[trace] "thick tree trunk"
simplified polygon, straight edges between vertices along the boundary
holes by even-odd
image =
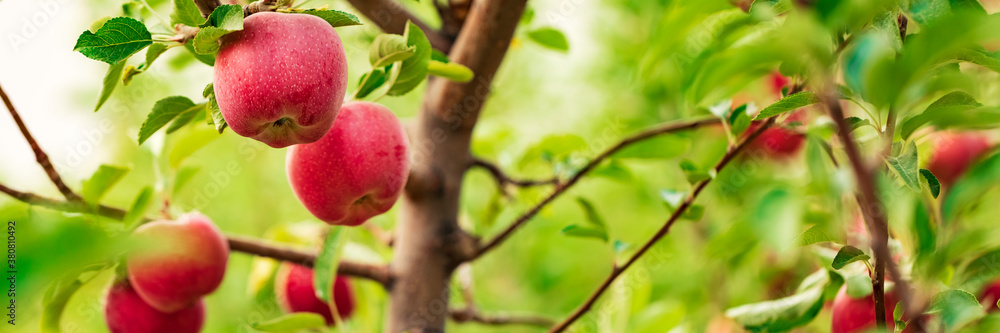
[[[472,161],[469,151],[471,133],[488,94],[490,85],[507,49],[525,5],[526,0],[478,0],[473,2],[469,15],[449,55],[451,60],[469,67],[477,75],[471,82],[463,84],[440,79],[432,79],[429,83],[422,110],[410,136],[414,156],[410,178],[406,192],[400,203],[400,220],[396,228],[395,257],[390,267],[393,279],[390,289],[390,310],[388,332],[443,332],[448,315],[449,281],[454,268],[475,253],[475,241],[460,229],[457,223],[462,179],[465,171]]]

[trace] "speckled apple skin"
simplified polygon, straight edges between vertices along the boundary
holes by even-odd
[[[111,333],[195,333],[200,331],[204,323],[205,311],[204,301],[199,300],[190,306],[171,313],[164,313],[148,305],[143,300],[127,282],[120,282],[112,285],[107,294],[105,309],[105,320]]]
[[[214,69],[214,91],[221,112],[229,127],[239,135],[255,139],[275,148],[317,141],[330,129],[345,96],[348,74],[346,55],[340,38],[329,23],[314,15],[261,12],[244,19],[244,30],[223,36]],[[275,123],[283,118],[290,120],[279,126]]]
[[[934,151],[928,163],[928,168],[944,186],[949,187],[980,157],[991,148],[991,144],[987,138],[981,135],[970,133],[946,133],[941,136],[936,143]]]
[[[321,139],[315,143],[292,146],[288,151],[286,165],[288,179],[295,195],[314,216],[330,224],[356,226],[373,217],[389,210],[402,192],[409,172],[408,141],[402,126],[394,114],[382,105],[368,102],[353,102],[343,105],[332,129]]]
[[[191,306],[202,297],[214,291],[222,282],[226,269],[229,253],[228,243],[218,228],[205,216],[199,213],[188,213],[173,221],[161,220],[147,223],[136,229],[133,236],[139,247],[128,254],[127,268],[131,285],[148,304],[163,312],[171,312]]]
[[[314,288],[313,270],[304,266],[288,263],[283,263],[275,279],[275,292],[279,303],[284,310],[289,313],[300,312],[310,312],[322,315],[326,321],[327,325],[332,325],[334,321],[330,307],[316,296]],[[333,296],[339,317],[343,320],[349,319],[355,309],[355,300],[347,279],[340,276],[336,276],[333,288]]]
[[[832,305],[832,320],[831,333],[859,333],[876,328],[874,299],[872,295],[856,299],[850,297],[846,292],[846,286],[843,285],[834,299]],[[893,316],[893,312],[898,301],[894,292],[890,291],[885,294],[886,317],[886,321],[889,331],[893,330],[895,326]]]

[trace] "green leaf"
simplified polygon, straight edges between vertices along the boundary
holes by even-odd
[[[447,55],[442,52],[441,51],[436,49],[432,49],[431,58],[431,60],[445,63],[449,63],[450,61],[447,56]]]
[[[982,107],[972,96],[964,92],[958,91],[947,94],[940,98],[929,106],[920,114],[910,117],[902,122],[900,129],[900,134],[903,139],[907,139],[914,132],[925,124],[930,123],[939,125],[951,123],[964,116],[972,110]]]
[[[206,103],[200,103],[184,111],[178,115],[176,117],[167,129],[166,132],[168,134],[172,133],[178,130],[189,123],[193,119],[197,116],[203,114],[206,107]]]
[[[253,324],[252,328],[259,331],[265,331],[269,332],[276,331],[280,332],[306,330],[322,328],[326,326],[325,319],[319,314],[308,312],[297,312],[288,314],[269,320]]]
[[[42,299],[43,311],[41,317],[41,333],[57,333],[61,332],[60,325],[60,320],[66,306],[70,299],[81,287],[92,279],[96,274],[89,277],[81,279],[81,274],[89,272],[99,272],[109,266],[105,264],[94,264],[77,269],[73,269],[69,272],[57,278],[46,288]]]
[[[221,134],[228,125],[222,114],[217,102],[213,94],[209,99],[207,110],[217,132]]]
[[[167,50],[166,44],[160,43],[154,43],[147,48],[144,63],[140,64],[138,68],[129,66],[123,79],[123,84],[128,85],[134,76],[144,72],[148,69],[155,60]]]
[[[173,11],[170,15],[171,23],[172,25],[181,24],[192,27],[196,27],[202,24],[205,20],[202,16],[200,11],[192,0],[172,0],[173,6]]]
[[[107,190],[116,184],[130,169],[105,165],[101,165],[98,169],[88,180],[84,182],[81,194],[85,202],[93,206],[96,206]]]
[[[553,28],[546,27],[534,30],[527,33],[528,38],[542,46],[562,52],[567,52],[569,49],[569,44],[564,34],[560,31]]]
[[[358,17],[350,13],[334,10],[329,10],[310,9],[296,13],[313,15],[323,19],[335,28],[345,26],[360,25],[362,24],[358,18]]]
[[[935,200],[940,195],[941,185],[939,181],[936,177],[930,170],[926,169],[920,169],[919,171],[921,176],[924,178],[928,186],[930,192]]]
[[[857,117],[849,117],[844,119],[849,127],[850,127],[848,133],[852,132],[857,129],[863,126],[867,126],[872,125],[868,119],[864,119]]]
[[[358,99],[366,97],[381,86],[386,82],[386,72],[382,69],[376,68],[370,72],[362,75],[360,79],[358,89],[355,93],[354,98]]]
[[[929,212],[923,201],[917,198],[914,207],[913,228],[913,232],[916,239],[915,243],[916,247],[916,254],[919,256],[929,254],[934,251],[936,246],[935,231],[930,219]]]
[[[841,269],[850,263],[858,261],[865,261],[871,258],[860,249],[849,245],[847,245],[840,249],[835,257],[831,266],[837,270]]]
[[[149,204],[154,190],[148,186],[141,190],[132,203],[131,207],[122,220],[126,230],[132,230],[135,225],[144,218],[145,211]]]
[[[97,112],[108,99],[122,77],[123,70],[126,64],[126,59],[110,66],[104,78],[101,92],[96,106],[94,111]]]
[[[592,238],[596,238],[606,242],[608,241],[608,235],[606,231],[602,229],[598,228],[578,225],[574,224],[566,227],[561,230],[564,235],[576,237]]]
[[[711,177],[707,170],[697,165],[696,163],[689,159],[683,159],[679,164],[679,166],[686,177],[689,183],[693,184],[701,181],[710,179]]]
[[[973,165],[949,190],[941,206],[941,213],[946,223],[956,218],[956,216],[967,208],[980,202],[981,196],[1000,182],[1000,154],[995,154]]]
[[[200,29],[191,43],[196,53],[204,55],[213,54],[217,53],[219,49],[219,39],[232,31],[214,27],[206,27]]]
[[[184,44],[185,49],[198,61],[205,64],[209,66],[214,66],[216,55],[214,54],[200,54],[196,52],[192,42],[187,42],[189,43]]]
[[[913,191],[918,192],[921,190],[920,181],[920,173],[918,163],[919,162],[917,148],[914,141],[911,141],[899,156],[892,156],[888,157],[886,163],[896,171],[896,175]]]
[[[768,118],[774,116],[816,103],[820,102],[819,97],[814,92],[808,91],[803,91],[785,97],[761,110],[752,120],[758,120]]]
[[[142,3],[137,1],[132,1],[126,0],[126,2],[122,3],[122,11],[125,16],[139,20],[142,20],[141,10],[143,9]]]
[[[895,324],[895,332],[900,333],[905,329],[906,323],[902,318],[905,310],[903,302],[898,302],[895,307],[893,311],[893,317]]]
[[[430,61],[431,49],[430,43],[423,31],[412,22],[408,22],[403,35],[407,41],[407,46],[415,47],[416,51],[412,56],[402,62],[400,72],[394,83],[387,93],[389,96],[398,96],[403,95],[412,90],[422,82],[427,77],[428,66]]]
[[[939,293],[933,298],[927,312],[938,313],[942,322],[948,331],[960,328],[965,325],[986,315],[984,309],[972,294],[962,290],[947,290]]]
[[[829,242],[833,241],[832,237],[827,234],[823,228],[819,225],[815,225],[808,229],[797,237],[799,246],[805,246],[818,243],[825,242]]]
[[[191,179],[200,169],[200,167],[187,165],[180,168],[175,175],[172,189],[172,193],[176,195]]]
[[[731,133],[735,135],[739,135],[748,129],[751,123],[750,115],[747,114],[747,103],[738,107],[732,111],[728,119],[730,124],[731,129]]]
[[[215,8],[206,20],[197,26],[201,28],[210,27],[215,27],[230,31],[238,31],[243,29],[243,22],[244,14],[242,6],[231,4],[226,4]]]
[[[416,47],[407,45],[407,41],[403,36],[392,34],[379,34],[371,44],[369,55],[369,61],[373,68],[380,68],[385,67],[395,62],[405,60],[413,56],[416,52]]]
[[[947,15],[950,11],[951,7],[947,1],[941,0],[910,0],[905,8],[910,13],[909,17],[921,25],[925,25],[943,16]]]
[[[326,303],[330,304],[333,299],[332,290],[340,259],[342,249],[346,239],[344,232],[345,227],[339,226],[331,226],[318,255],[314,267],[314,289],[317,297]]]
[[[823,288],[813,288],[804,292],[798,293],[791,296],[779,299],[744,305],[726,310],[725,315],[739,323],[746,329],[755,332],[778,332],[787,331],[793,328],[804,325],[812,321],[823,307]]]
[[[150,32],[140,21],[126,17],[117,17],[109,20],[99,29],[95,32],[85,31],[80,35],[73,49],[92,59],[102,61],[112,65],[122,61],[153,43]]]
[[[465,83],[471,81],[475,74],[467,67],[457,63],[451,62],[447,62],[447,63],[434,60],[430,60],[428,67],[429,74],[439,76],[455,82]]]
[[[587,217],[588,222],[593,225],[603,230],[606,230],[606,224],[603,219],[594,207],[592,203],[582,197],[577,197],[577,202],[581,207],[584,211]]]
[[[990,52],[980,49],[965,49],[960,51],[956,58],[956,59],[976,64],[996,72],[1000,72],[1000,55],[996,52]]]
[[[223,5],[216,8],[211,14],[205,22],[199,25],[200,29],[192,42],[195,52],[199,54],[213,54],[217,52],[219,48],[219,39],[228,33],[243,30],[243,10],[241,6],[237,5]]]
[[[179,115],[194,108],[200,107],[194,104],[191,100],[186,97],[180,96],[171,96],[160,100],[155,103],[152,111],[141,126],[139,133],[138,141],[140,145],[150,137],[157,131]]]

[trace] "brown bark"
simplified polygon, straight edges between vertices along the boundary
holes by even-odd
[[[398,223],[394,246],[396,255],[390,267],[394,280],[390,287],[391,299],[388,332],[443,332],[448,317],[449,283],[453,270],[475,250],[475,241],[461,230],[457,224],[462,178],[472,160],[469,150],[471,133],[487,95],[494,76],[507,50],[515,28],[524,9],[526,0],[480,0],[475,2],[449,56],[451,60],[469,67],[477,76],[469,83],[460,83],[432,78],[429,82],[423,106],[411,137],[411,145],[414,151],[412,170],[405,194],[399,203],[402,220]]]

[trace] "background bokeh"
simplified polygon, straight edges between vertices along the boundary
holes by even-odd
[[[197,209],[213,219],[227,234],[273,238],[308,246],[321,224],[295,199],[284,176],[284,149],[274,149],[227,131],[220,136],[207,126],[189,126],[168,137],[161,133],[139,146],[136,139],[140,125],[156,100],[173,95],[198,97],[213,72],[180,48],[173,49],[128,86],[119,88],[99,113],[93,111],[106,65],[71,51],[77,36],[99,17],[120,15],[120,0],[3,0],[0,4],[0,80],[28,126],[71,187],[77,188],[102,164],[128,167],[131,171],[105,196],[104,204],[127,208],[142,188],[153,185],[157,192],[146,216],[158,216],[161,201],[169,197],[174,214]],[[697,35],[708,18],[743,13],[725,1],[539,0],[528,3],[534,17],[519,28],[473,136],[473,152],[521,178],[543,178],[562,175],[631,133],[654,124],[695,115],[708,115],[703,107],[730,98],[766,105],[779,98],[768,85],[774,62],[747,66],[740,77],[715,81],[709,93],[692,88],[690,75],[664,63],[683,58],[685,50],[716,39]],[[824,164],[827,175],[808,167],[825,158],[821,146],[810,140],[803,153],[784,161],[745,157],[718,176],[728,188],[714,183],[697,202],[705,216],[680,222],[638,264],[627,272],[576,328],[584,332],[736,331],[722,314],[728,307],[791,295],[801,280],[828,261],[830,248],[789,246],[809,226],[820,226],[835,239],[847,240],[847,226],[856,220],[846,171]],[[613,262],[634,250],[660,227],[671,212],[663,196],[691,188],[677,163],[687,160],[708,169],[725,153],[727,138],[719,129],[709,128],[651,140],[619,155],[541,213],[501,247],[471,265],[478,308],[485,313],[534,313],[561,319],[583,301],[610,272]],[[17,222],[17,332],[36,332],[46,286],[63,272],[119,253],[124,246],[106,234],[121,227],[90,215],[68,214],[26,205],[0,195],[0,220]],[[252,271],[253,257],[233,252],[223,286],[207,298],[208,316],[205,332],[251,332],[250,324],[280,315],[267,284],[268,270]],[[514,190],[512,199],[501,196],[488,173],[474,168],[465,179],[460,224],[477,235],[493,235],[550,192],[549,187]],[[54,198],[59,198],[9,117],[0,116],[0,184]],[[62,323],[66,332],[104,332],[102,296],[112,276],[109,270],[96,277],[71,299]],[[360,307],[349,326],[351,332],[379,332],[385,319],[386,295],[376,284],[353,279]],[[367,70],[368,45],[378,32],[374,25],[338,28],[348,50],[352,91],[358,77]],[[362,227],[352,231],[345,257],[358,261],[389,262],[393,253]],[[609,226],[609,241],[565,236],[559,230],[587,220],[577,198],[590,201]],[[979,233],[977,247],[1000,246],[995,217],[998,207],[981,207],[966,218],[966,227]],[[547,25],[563,31],[570,44],[569,53],[554,52],[526,39],[524,32]],[[425,84],[406,96],[380,99],[407,124],[419,109]],[[987,106],[1000,103],[996,73],[983,71],[974,96]],[[451,332],[543,332],[543,328],[449,323]],[[893,226],[907,226],[913,202],[901,199],[889,203]],[[434,25],[436,17],[431,1],[400,1]],[[801,332],[828,332],[830,315],[825,311]],[[186,186],[175,191],[167,185],[182,170],[195,173]],[[395,210],[367,222],[390,230],[397,221]],[[356,13],[343,1],[310,1],[306,7],[325,5]],[[981,202],[1000,202],[1000,191],[993,189],[982,196]],[[149,1],[162,14],[170,13],[168,1]],[[821,113],[807,109],[810,121],[824,122]],[[870,128],[856,132],[862,139],[877,136]],[[992,12],[999,8],[995,1],[981,2]],[[452,305],[461,306],[461,296],[452,292]],[[775,42],[774,47],[794,47],[795,42]],[[918,142],[925,152],[930,138]],[[151,29],[157,21],[148,14]]]

